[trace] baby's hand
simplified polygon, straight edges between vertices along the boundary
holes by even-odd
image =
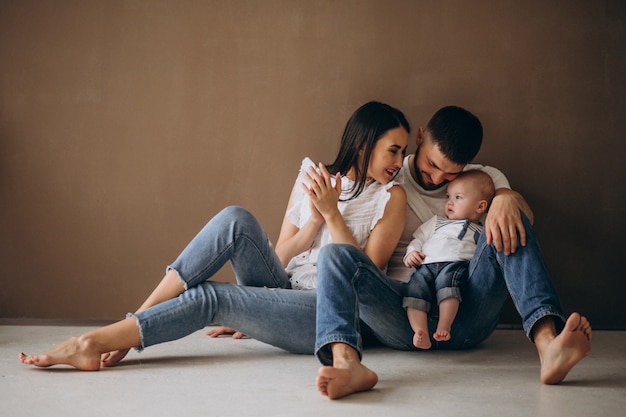
[[[405,262],[405,266],[410,267],[417,267],[421,265],[425,256],[426,255],[418,251],[413,251],[408,253],[405,257],[404,262]]]

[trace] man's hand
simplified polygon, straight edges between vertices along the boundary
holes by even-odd
[[[521,246],[526,246],[526,236],[525,231],[521,217],[520,210],[524,212],[532,224],[533,220],[533,214],[531,209],[521,195],[513,190],[501,188],[497,190],[486,218],[485,231],[488,245],[492,243],[498,251],[503,251],[506,256],[517,251],[518,236]]]

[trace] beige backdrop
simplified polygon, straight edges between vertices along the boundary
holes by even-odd
[[[0,1],[0,257],[1,265],[0,318],[115,319],[136,308],[162,275],[165,268],[205,222],[225,205],[236,204],[250,208],[275,240],[299,162],[304,156],[330,163],[346,120],[357,106],[374,98],[401,108],[416,129],[440,107],[451,103],[469,108],[483,120],[486,140],[476,161],[500,167],[535,210],[537,232],[566,310],[581,309],[600,327],[626,327],[623,299],[626,292],[623,262],[626,200],[624,167],[626,43],[623,1],[525,1],[277,0],[237,1],[75,0]],[[509,306],[503,322],[519,323]],[[231,271],[223,270],[218,279],[232,280]]]

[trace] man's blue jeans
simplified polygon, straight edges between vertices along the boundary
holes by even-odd
[[[412,343],[413,333],[402,305],[403,292],[401,283],[393,281],[371,262],[364,252],[352,246],[343,244],[331,244],[322,248],[318,261],[318,284],[316,346],[316,353],[322,364],[332,364],[331,343],[342,342],[350,345],[361,354],[362,348],[360,325],[362,320],[382,343],[395,349],[416,350]],[[553,315],[558,331],[563,327],[564,319],[560,303],[550,279],[534,232],[527,218],[523,214],[523,219],[526,230],[527,244],[508,256],[496,251],[494,245],[487,245],[484,231],[479,240],[476,252],[470,264],[469,276],[458,313],[451,329],[451,340],[444,342],[432,341],[434,349],[462,349],[476,346],[490,335],[497,325],[503,303],[510,294],[521,316],[525,332],[532,341],[532,328],[539,319]],[[432,336],[436,328],[436,319],[429,319],[429,331]]]

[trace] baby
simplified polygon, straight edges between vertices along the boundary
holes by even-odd
[[[406,292],[403,301],[412,328],[415,332],[413,342],[416,347],[427,350],[432,346],[428,331],[428,313],[431,308],[431,301],[436,299],[439,307],[439,319],[433,339],[437,341],[446,341],[450,339],[450,331],[461,301],[461,289],[468,276],[469,263],[476,249],[476,244],[483,227],[480,221],[487,210],[495,194],[494,184],[488,174],[479,170],[468,170],[458,175],[447,187],[447,199],[444,206],[445,217],[435,216],[420,226],[413,235],[414,238],[409,245],[404,260],[406,266],[416,268],[405,288]]]

